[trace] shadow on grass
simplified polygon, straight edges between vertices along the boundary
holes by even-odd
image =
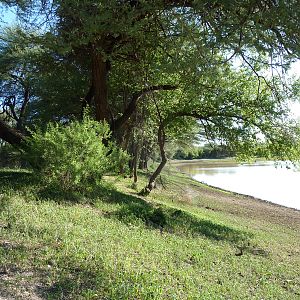
[[[0,266],[0,299],[27,299],[70,299],[133,299],[131,296],[137,291],[137,287],[140,287],[140,283],[134,272],[121,267],[118,269],[114,264],[104,266],[103,260],[99,257],[95,258],[90,258],[88,254],[83,261],[71,255],[64,255],[59,248],[54,256],[48,261],[43,261],[40,265],[35,267],[28,265],[26,267],[18,266],[17,261],[12,263],[6,264],[5,263]],[[6,243],[0,244],[0,251],[10,249],[6,256],[28,259],[37,253],[34,249],[21,245]]]
[[[131,275],[126,270],[121,268],[116,271],[114,265],[104,267],[103,262],[100,258],[87,257],[77,261],[71,255],[66,257],[62,252],[56,256],[59,248],[50,253],[55,253],[56,261],[47,269],[48,262],[43,261],[44,269],[34,274],[31,283],[28,279],[28,272],[9,272],[3,275],[11,278],[12,285],[8,286],[1,283],[1,268],[0,272],[0,293],[14,298],[11,291],[11,286],[16,285],[15,278],[22,276],[28,284],[24,288],[32,292],[32,300],[34,296],[44,299],[130,299],[132,295],[141,284],[136,280],[136,274]],[[110,205],[113,211],[106,214],[107,218],[114,219],[126,224],[137,224],[153,230],[182,236],[204,236],[210,239],[227,241],[232,243],[236,243],[246,240],[251,237],[248,233],[198,217],[190,213],[165,206],[150,203],[136,196],[122,193],[109,186],[96,188],[82,196],[78,195],[77,199],[66,201],[70,204],[80,202],[82,199],[92,205],[100,199]],[[3,170],[0,173],[0,188],[4,190],[9,188],[18,192],[25,192],[29,189],[36,192],[44,201],[50,200],[61,201],[65,195],[58,190],[45,189],[41,188],[33,175],[27,172]],[[6,253],[10,253],[10,257],[37,256],[38,250],[29,249],[24,246],[7,242],[1,242],[0,250]],[[143,299],[155,299],[153,295]]]
[[[54,282],[50,287],[39,290],[39,294],[45,299],[118,299],[158,299],[159,293],[156,294],[151,291],[151,285],[147,282],[139,280],[134,271],[130,271],[124,268],[113,265],[104,267],[103,261],[99,258],[95,261],[90,261],[80,265],[68,257],[64,257],[63,265],[58,266],[60,270]],[[145,294],[141,297],[138,291],[141,287],[143,288],[142,293]],[[144,290],[148,288],[150,289],[150,293]]]
[[[19,170],[1,169],[0,172],[0,192],[5,192],[11,189],[15,191],[25,191],[29,188],[31,188],[35,186],[38,182],[31,172],[24,170]]]
[[[249,233],[224,225],[208,220],[202,219],[190,213],[162,205],[153,204],[135,196],[122,193],[117,191],[111,186],[99,186],[84,194],[78,193],[65,193],[56,188],[41,188],[38,184],[37,180],[31,173],[24,171],[12,171],[2,170],[0,173],[0,186],[10,187],[15,191],[25,191],[34,189],[37,196],[40,200],[53,200],[62,203],[79,203],[83,201],[92,205],[97,201],[104,201],[117,208],[106,214],[106,218],[113,218],[129,225],[135,224],[145,226],[150,229],[158,229],[163,233],[165,232],[173,234],[192,236],[202,235],[215,240],[223,240],[235,243],[247,240],[252,237]]]
[[[26,295],[25,299],[98,299],[96,291],[101,290],[101,287],[107,287],[109,284],[108,280],[110,277],[108,273],[104,271],[101,262],[94,263],[91,265],[88,264],[80,266],[69,257],[63,257],[62,262],[56,261],[57,265],[55,270],[42,268],[30,267],[23,268],[13,264],[0,266],[0,299],[13,299],[22,299]],[[10,256],[27,257],[33,254],[32,249],[28,249],[23,246],[14,246],[10,248]],[[3,249],[3,245],[0,245],[0,250]],[[5,244],[4,249],[7,247]],[[121,297],[120,299],[125,299]]]
[[[52,200],[59,203],[68,203],[70,204],[83,202],[85,198],[85,202],[92,202],[87,199],[98,195],[96,194],[101,194],[103,189],[107,189],[107,187],[99,186],[89,192],[83,193],[76,191],[66,191],[62,190],[60,186],[54,185],[50,185],[46,186],[41,183],[40,179],[31,172],[23,169],[18,170],[4,169],[0,169],[0,194],[7,194],[11,195],[16,193],[21,195],[34,197],[42,201]]]
[[[107,279],[109,276],[104,272],[102,267],[101,267],[98,262],[94,269],[89,270],[83,267],[84,266],[71,268],[72,267],[64,268],[60,273],[56,281],[49,287],[41,291],[41,295],[45,297],[45,299],[74,299],[74,297],[82,299],[98,299],[99,294],[96,291],[108,285]]]
[[[162,205],[153,204],[135,196],[121,193],[115,190],[106,190],[106,195],[103,195],[102,199],[110,203],[118,204],[119,210],[106,214],[106,217],[110,218],[114,218],[131,225],[138,224],[136,225],[143,224],[151,229],[159,229],[163,233],[165,232],[173,234],[193,236],[202,235],[208,238],[216,240],[224,240],[229,242],[236,243],[248,240],[253,236],[250,233],[240,230],[208,220],[203,219],[188,212],[181,210],[172,208]]]

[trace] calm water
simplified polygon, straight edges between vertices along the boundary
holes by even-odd
[[[189,174],[198,181],[227,190],[256,197],[265,200],[285,206],[295,208],[300,210],[300,172],[280,166],[275,167],[274,163],[268,161],[268,163],[248,165],[243,165],[220,167],[212,167],[206,168],[194,163],[186,164],[179,167],[179,169]]]

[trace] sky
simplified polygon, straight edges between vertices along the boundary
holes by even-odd
[[[1,24],[2,22],[1,26],[6,25],[12,24],[16,22],[16,15],[14,11],[10,9],[10,10],[3,8],[3,5],[0,4],[0,10]]]

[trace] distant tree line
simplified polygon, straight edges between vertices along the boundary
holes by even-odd
[[[229,157],[233,157],[235,155],[234,151],[231,150],[227,147],[223,145],[218,145],[212,146],[208,144],[207,145],[201,146],[197,146],[184,148],[180,148],[176,150],[173,156],[173,159],[183,160],[202,159],[217,159]]]

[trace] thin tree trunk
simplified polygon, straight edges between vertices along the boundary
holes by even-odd
[[[18,131],[24,132],[24,122],[26,109],[30,99],[29,87],[25,87],[24,95],[24,99],[20,110],[19,117],[17,121],[17,127],[16,127]]]
[[[110,122],[110,118],[108,102],[108,90],[107,86],[108,74],[108,64],[100,53],[94,51],[92,54],[92,85],[94,88],[94,99],[95,103],[96,121],[105,121]]]
[[[121,142],[120,143],[121,147],[125,152],[128,148],[130,137],[132,132],[131,131],[132,128],[129,126],[127,126],[127,127],[123,132],[122,138],[120,138]]]
[[[144,142],[142,147],[140,156],[139,165],[139,169],[143,170],[147,169],[147,163],[148,157],[147,144],[148,143]]]
[[[94,89],[93,85],[91,85],[88,92],[82,101],[81,115],[81,119],[83,119],[85,110],[87,107],[91,105],[93,97],[94,97]]]
[[[138,179],[137,173],[138,157],[139,151],[139,147],[138,142],[135,146],[134,152],[133,165],[133,174],[134,184],[136,184]]]
[[[157,168],[151,176],[149,180],[148,184],[140,193],[140,194],[145,195],[149,194],[151,192],[155,185],[155,182],[157,178],[160,174],[162,170],[166,164],[167,163],[167,159],[164,147],[165,143],[165,136],[164,127],[162,123],[161,123],[159,127],[158,134],[158,142],[160,150],[161,160],[161,161]]]

